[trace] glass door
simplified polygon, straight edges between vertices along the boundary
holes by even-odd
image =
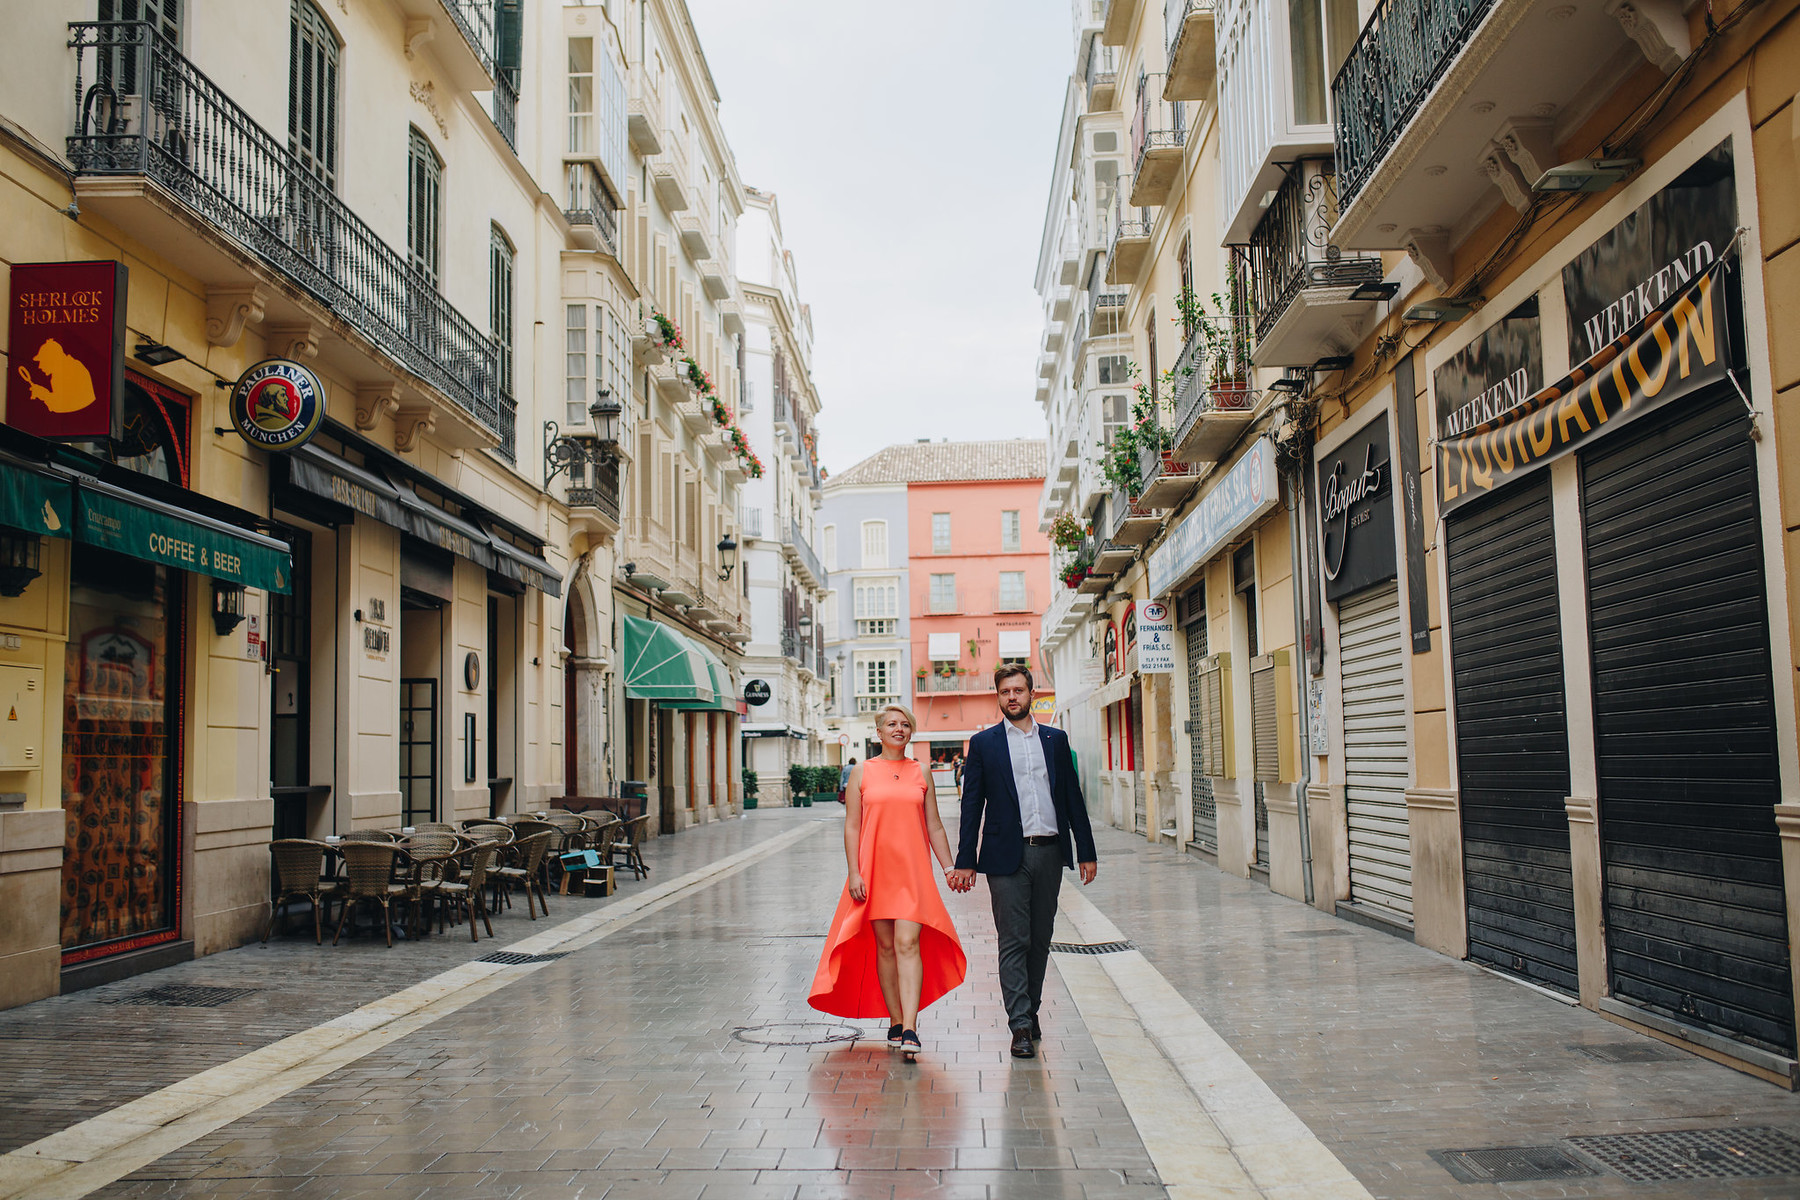
[[[401,680],[400,743],[400,787],[402,795],[402,825],[411,826],[436,821],[438,804],[437,680],[432,678],[406,678]]]

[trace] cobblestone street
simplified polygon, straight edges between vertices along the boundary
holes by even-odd
[[[300,933],[1,1015],[1,1196],[604,1197],[1540,1197],[1561,1196],[1788,1197],[1800,1183],[1795,1174],[1635,1183],[1610,1172],[1515,1184],[1461,1183],[1431,1152],[1552,1145],[1565,1138],[1651,1131],[1773,1128],[1800,1135],[1800,1099],[1773,1086],[1637,1036],[1592,1014],[1375,931],[1336,921],[1176,851],[1100,829],[1100,880],[1084,893],[1067,884],[1058,938],[1083,944],[1127,937],[1142,953],[1058,954],[1047,988],[1042,1058],[1020,1063],[1008,1057],[985,889],[949,900],[971,958],[969,982],[923,1016],[924,1060],[906,1067],[867,1022],[860,1029],[810,1011],[803,1000],[842,873],[839,808],[764,810],[650,843],[651,877],[602,902],[557,897],[548,922],[514,909],[496,921],[497,939],[472,946],[459,932],[387,949],[372,935],[316,948]],[[131,1004],[151,987],[251,988],[213,1008]],[[517,966],[475,961],[499,949],[546,957]]]

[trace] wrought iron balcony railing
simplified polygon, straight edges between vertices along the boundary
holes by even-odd
[[[517,123],[518,89],[514,71],[501,70],[496,77],[496,85],[492,92],[491,113],[495,126],[510,147],[517,150]]]
[[[211,226],[284,275],[410,371],[432,385],[501,439],[502,453],[513,456],[514,403],[499,387],[499,350],[490,338],[452,306],[436,288],[240,107],[145,22],[82,22],[69,25],[76,54],[76,118],[65,148],[76,175],[144,176]]]
[[[1184,104],[1162,99],[1164,76],[1161,72],[1141,76],[1131,131],[1134,176],[1143,176],[1146,155],[1159,151],[1183,149],[1186,140]]]
[[[1339,211],[1338,180],[1332,159],[1303,159],[1291,166],[1250,239],[1249,257],[1259,340],[1265,338],[1303,289],[1310,287],[1353,287],[1382,280],[1383,270],[1379,254],[1344,254],[1329,239]]]
[[[596,509],[617,524],[621,519],[621,494],[620,465],[616,462],[599,462],[594,465],[591,485],[584,474],[577,477],[572,470],[567,495],[567,502],[571,508],[588,507]]]
[[[599,172],[590,162],[574,162],[566,165],[567,180],[565,217],[571,226],[591,230],[598,247],[616,258],[619,254],[616,219],[612,204],[600,180]]]
[[[826,580],[826,575],[820,561],[807,540],[798,522],[790,520],[788,545],[805,569],[822,585]]]
[[[443,0],[444,7],[462,35],[483,65],[490,77],[495,76],[496,44],[495,0]]]
[[[1383,0],[1369,19],[1332,83],[1340,202],[1349,205],[1409,123],[1418,108],[1492,8],[1496,0]]]

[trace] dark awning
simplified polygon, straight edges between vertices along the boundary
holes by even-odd
[[[385,479],[338,456],[307,444],[285,455],[289,483],[297,489],[333,502],[396,528],[402,527],[405,519],[397,488]]]
[[[561,597],[561,578],[554,566],[541,556],[514,544],[490,525],[488,532],[496,560],[493,570],[504,577],[536,588],[552,597]]]
[[[76,475],[74,492],[75,536],[78,541],[145,560],[273,592],[288,593],[292,580],[291,556],[286,543],[140,495],[90,477]]]

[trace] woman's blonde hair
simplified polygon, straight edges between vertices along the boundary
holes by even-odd
[[[887,705],[878,711],[875,718],[875,723],[878,729],[886,715],[890,712],[898,713],[905,721],[911,734],[917,734],[917,724],[911,712],[905,707],[896,703]]]

